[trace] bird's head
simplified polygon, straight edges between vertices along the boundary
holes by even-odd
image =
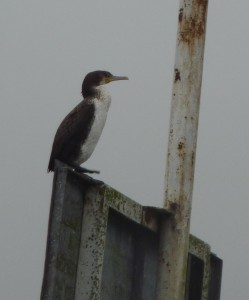
[[[111,72],[105,71],[95,71],[88,73],[85,77],[82,84],[82,94],[84,98],[91,96],[94,96],[95,91],[96,87],[109,83],[113,81],[122,80],[128,80],[128,77],[124,76],[115,76],[110,73]]]

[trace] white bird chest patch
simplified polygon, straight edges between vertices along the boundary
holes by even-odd
[[[111,103],[111,99],[109,95],[105,93],[101,89],[101,95],[100,100],[96,98],[92,100],[95,108],[94,117],[94,119],[87,138],[82,146],[81,150],[81,154],[78,160],[78,163],[81,164],[87,160],[91,155],[93,152],[100,137],[106,121],[108,111]]]

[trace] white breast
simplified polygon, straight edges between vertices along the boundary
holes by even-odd
[[[111,99],[110,97],[102,88],[101,91],[101,95],[100,99],[93,99],[93,103],[95,108],[94,117],[93,123],[88,136],[81,148],[81,154],[78,160],[78,163],[81,164],[87,160],[92,154],[95,148],[100,137],[106,121],[108,111],[111,103]]]

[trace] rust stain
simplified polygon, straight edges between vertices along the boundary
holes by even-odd
[[[178,19],[180,23],[182,22],[183,14],[183,9],[182,7],[179,11],[179,14]]]
[[[179,157],[183,158],[185,154],[185,143],[183,142],[179,142],[178,145],[178,153]]]
[[[196,152],[192,151],[191,159],[191,163],[192,167],[194,166],[195,162],[195,153]]]
[[[179,186],[179,197],[177,201],[177,205],[171,209],[175,208],[174,209],[175,216],[179,216],[177,217],[181,220],[185,219],[182,213],[184,210],[184,204],[186,199],[184,185],[186,184],[185,183],[184,162],[186,153],[186,145],[185,141],[180,141],[178,144],[178,155],[181,160],[181,162],[179,166],[178,174]]]
[[[179,23],[180,28],[179,35],[179,42],[183,42],[188,44],[190,46],[193,44],[195,39],[200,39],[205,33],[205,23],[207,8],[208,0],[194,0],[193,3],[191,12],[190,12],[187,16],[185,11],[182,7],[180,10],[179,17]]]
[[[179,207],[178,203],[174,202],[171,202],[170,205],[170,210],[174,212],[176,212],[177,211]]]
[[[180,71],[176,68],[175,68],[174,72],[175,70],[175,78],[174,82],[176,83],[177,81],[181,81]]]
[[[196,1],[199,6],[203,6],[203,7],[205,10],[206,12],[208,1],[209,0],[196,0]]]
[[[178,145],[178,149],[181,150],[183,147],[183,143],[181,141]]]

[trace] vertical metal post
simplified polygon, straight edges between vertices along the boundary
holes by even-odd
[[[168,210],[172,212],[172,218],[162,226],[159,263],[157,294],[157,300],[183,300],[185,296],[185,288],[187,264],[189,241],[189,227],[191,211],[192,193],[194,177],[198,122],[202,75],[204,50],[208,0],[180,0],[180,5],[178,21],[178,27],[173,89],[171,109],[171,114],[166,174],[165,181],[166,186],[164,207]]]

